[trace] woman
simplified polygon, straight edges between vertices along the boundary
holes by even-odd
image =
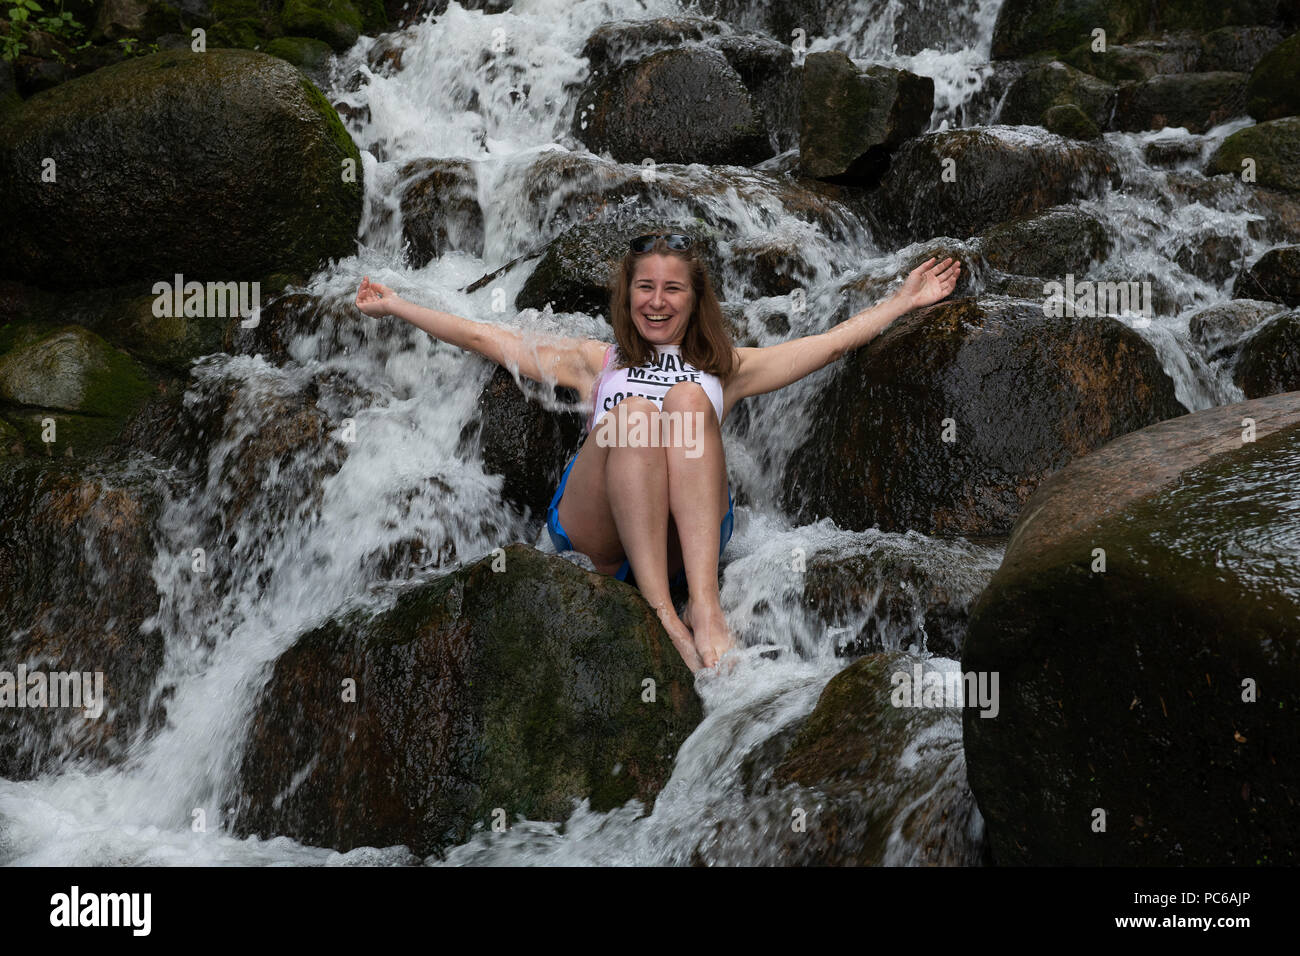
[[[558,550],[583,551],[600,572],[634,580],[692,671],[711,666],[736,645],[724,618],[718,592],[718,561],[731,532],[732,508],[720,426],[738,400],[787,386],[869,341],[901,314],[943,299],[956,285],[961,263],[931,259],[912,271],[894,296],[824,332],[763,348],[734,348],[704,265],[690,236],[675,233],[635,237],[611,279],[611,318],[617,345],[586,339],[527,339],[514,331],[414,305],[365,277],[356,297],[357,308],[369,316],[396,315],[448,343],[474,351],[533,380],[572,387],[593,407],[582,448],[566,467],[548,513],[548,528]],[[678,617],[669,595],[669,578],[684,574],[690,595],[684,616]]]

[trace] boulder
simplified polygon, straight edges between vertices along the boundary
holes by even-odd
[[[1239,274],[1234,285],[1234,297],[1280,302],[1292,308],[1300,306],[1300,243],[1276,247],[1267,251],[1257,260]]]
[[[474,165],[462,159],[427,159],[406,163],[399,172],[400,180],[406,184],[401,193],[402,228],[407,260],[411,266],[419,268],[451,251],[465,251],[481,259],[484,247],[484,218],[478,199],[478,183]]]
[[[934,103],[934,80],[901,70],[878,66],[860,70],[844,52],[835,50],[809,55],[804,62],[799,137],[800,170],[806,175],[846,184],[874,187],[888,166],[891,153],[904,141],[927,130]]]
[[[125,352],[114,348],[93,332],[78,326],[66,326],[53,330],[36,323],[10,323],[0,328],[0,402],[12,406],[7,418],[21,432],[26,445],[50,455],[85,457],[115,440],[127,421],[142,407],[154,389],[149,374]]]
[[[1246,75],[1241,73],[1214,72],[1173,75],[1158,75],[1142,82],[1124,85],[1119,88],[1116,101],[1113,128],[1126,131],[1157,130],[1167,127],[1182,127],[1193,133],[1200,133],[1245,113],[1245,97]]]
[[[1048,475],[1113,438],[1185,412],[1152,347],[1125,324],[1109,317],[1049,317],[1043,304],[987,297],[944,301],[899,318],[867,346],[847,355],[818,395],[811,433],[792,455],[782,506],[801,525],[829,516],[839,527],[860,530],[878,525],[884,531],[914,530],[931,535],[1006,534],[1029,495]]]
[[[888,172],[870,198],[873,217],[884,236],[893,243],[904,244],[938,236],[971,237],[1003,221],[1083,198],[1097,197],[1119,182],[1119,166],[1103,145],[1074,141],[1028,127],[995,126],[928,133],[905,143],[894,155]]]
[[[969,609],[998,566],[1000,551],[954,538],[949,547],[935,547],[932,539],[909,535],[902,538],[884,535],[870,543],[868,553],[839,557],[818,555],[809,559],[803,585],[803,604],[828,632],[836,632],[836,656],[853,656],[899,649],[957,658],[965,636]]]
[[[466,841],[474,830],[518,819],[563,821],[583,797],[594,811],[607,811],[634,799],[649,807],[671,774],[678,749],[703,716],[690,674],[653,612],[633,587],[515,543],[452,574],[402,589],[389,609],[377,614],[355,611],[307,633],[279,659],[258,704],[240,774],[241,801],[234,827],[239,834],[287,835],[305,843],[344,849],[404,844],[423,856]]]
[[[161,486],[154,471],[136,466],[88,471],[66,459],[52,462],[0,458],[0,602],[0,669],[16,678],[19,665],[31,673],[100,673],[104,697],[102,713],[87,717],[95,708],[15,708],[12,699],[0,708],[0,777],[20,781],[53,771],[69,760],[87,760],[94,764],[120,763],[137,731],[163,717],[150,708],[150,694],[164,658],[163,636],[152,620],[161,603],[152,573],[157,547],[152,530],[161,507]]]
[[[579,397],[572,388],[554,387],[548,408],[541,399],[545,386],[521,377],[519,385],[505,368],[498,366],[478,397],[478,417],[465,425],[460,437],[463,455],[474,457],[470,445],[477,443],[486,473],[504,475],[502,498],[534,516],[544,516],[564,466],[582,445],[585,414],[578,410],[561,411],[562,407],[577,410]]]
[[[1211,176],[1224,173],[1237,177],[1254,176],[1244,181],[1256,183],[1260,186],[1291,192],[1300,192],[1300,117],[1288,117],[1261,123],[1241,130],[1226,138],[1211,157],[1206,168],[1206,174]]]
[[[1283,393],[1293,393],[1300,389],[1300,311],[1292,310],[1268,319],[1241,344],[1239,357],[1233,369],[1233,380],[1248,398],[1257,398]]]
[[[1083,278],[1093,262],[1103,259],[1110,253],[1111,241],[1104,224],[1093,216],[1075,207],[1060,206],[1035,215],[1014,219],[996,226],[979,238],[976,246],[989,263],[1002,272],[1063,280],[1067,272]]]
[[[572,134],[595,153],[607,153],[620,162],[686,163],[751,165],[773,155],[766,126],[742,80],[720,52],[701,47],[663,50],[645,58],[593,76],[581,94],[574,114]]]
[[[1060,62],[1051,62],[1031,67],[1012,83],[1007,93],[998,117],[998,122],[1010,125],[1044,125],[1045,114],[1051,108],[1063,105],[1073,105],[1084,113],[1098,129],[1108,128],[1116,96],[1116,87]]]
[[[1020,57],[1044,51],[1073,49],[1080,43],[1092,41],[1094,29],[1104,29],[1107,45],[1166,31],[1209,31],[1228,25],[1296,26],[1297,15],[1289,0],[1228,0],[1222,3],[1207,4],[1201,0],[1166,0],[1160,3],[1137,0],[1007,0],[998,10],[992,41],[992,56],[996,59]]]
[[[1247,109],[1250,115],[1258,121],[1265,121],[1300,114],[1300,32],[1280,43],[1264,56],[1251,73],[1246,91]]]
[[[1285,310],[1279,303],[1245,299],[1235,299],[1205,308],[1189,317],[1189,333],[1192,342],[1206,353],[1207,358],[1223,358],[1235,349],[1242,339],[1269,317]]]
[[[712,816],[691,856],[694,865],[900,866],[974,866],[986,861],[983,827],[966,781],[961,745],[961,707],[896,705],[895,694],[900,677],[910,679],[919,671],[933,680],[952,668],[950,664],[895,652],[874,654],[852,663],[828,681],[810,715],[758,747],[743,761],[739,775],[744,794],[741,818]]]
[[[1277,28],[1266,26],[1229,26],[1212,31],[1201,38],[1200,53],[1196,68],[1205,71],[1222,71],[1251,73],[1268,52],[1282,40],[1283,34]]]
[[[1041,485],[1017,522],[1004,561],[972,612],[961,670],[999,675],[1000,707],[996,720],[965,712],[964,739],[969,777],[999,865],[1216,866],[1295,865],[1300,836],[1293,807],[1300,794],[1300,743],[1294,717],[1300,702],[1293,661],[1300,634],[1300,563],[1293,543],[1300,534],[1300,392],[1204,410],[1145,428],[1082,457]]]
[[[324,259],[353,253],[362,204],[360,157],[329,103],[300,71],[279,59],[251,51],[211,50],[202,54],[172,51],[136,58],[64,84],[0,116],[0,189],[8,199],[0,210],[0,261],[9,276],[53,288],[90,288],[138,279],[142,295],[156,282],[180,273],[189,281],[252,281],[273,272],[313,273]],[[345,182],[344,160],[353,160],[357,178]],[[57,179],[44,183],[31,171],[51,169]]]

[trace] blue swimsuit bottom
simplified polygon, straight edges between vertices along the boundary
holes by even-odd
[[[549,505],[547,527],[557,553],[576,550],[562,526],[558,516],[558,506],[562,498],[570,471],[576,459],[576,454],[566,466],[560,480],[559,485]],[[733,533],[734,521],[734,501],[729,483],[728,488],[729,506],[720,526],[720,536],[719,559]],[[629,562],[626,558],[613,577],[634,585],[635,581]],[[669,584],[678,585],[686,583],[684,567],[672,580]]]

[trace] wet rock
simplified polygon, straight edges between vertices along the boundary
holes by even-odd
[[[319,88],[327,85],[329,63],[333,54],[332,48],[325,41],[308,37],[288,36],[273,39],[261,47],[262,51],[268,54],[285,60],[302,70]]]
[[[1245,239],[1238,233],[1224,226],[1208,227],[1206,231],[1181,239],[1174,251],[1173,259],[1185,271],[1215,285],[1222,284],[1237,271],[1246,247]]]
[[[1289,192],[1261,187],[1251,189],[1251,200],[1248,208],[1264,215],[1264,222],[1248,224],[1248,233],[1252,238],[1286,244],[1300,243],[1300,191]]]
[[[7,418],[22,434],[26,444],[51,455],[83,457],[94,453],[115,439],[126,422],[144,403],[154,388],[147,373],[128,354],[112,347],[95,333],[75,325],[52,331],[35,323],[14,323],[0,328],[0,401],[12,406]]]
[[[962,535],[1006,534],[1026,499],[1043,480],[1072,460],[1127,432],[1185,412],[1153,349],[1134,331],[1113,318],[1049,317],[1043,305],[991,297],[947,301],[903,316],[867,346],[846,356],[820,394],[812,432],[791,458],[782,505],[795,520],[805,524],[829,515],[842,528]]]
[[[483,212],[478,202],[477,179],[472,163],[457,159],[425,159],[406,164],[398,175],[408,184],[402,192],[401,204],[403,236],[407,244],[407,260],[410,265],[419,268],[451,251],[465,251],[477,257],[483,256],[484,231]]]
[[[1196,68],[1205,71],[1225,71],[1251,73],[1268,51],[1272,50],[1283,38],[1282,32],[1275,27],[1263,26],[1228,26],[1210,32],[1201,38],[1201,54]],[[1248,86],[1248,101],[1250,95]]]
[[[651,232],[679,231],[692,232],[692,228],[644,220],[638,223],[607,225],[600,223],[574,226],[548,245],[542,258],[519,292],[515,305],[516,309],[535,308],[542,310],[549,304],[557,311],[582,311],[592,315],[604,315],[608,320],[611,275],[628,249],[628,237]],[[712,275],[718,275],[716,250],[710,239],[698,236],[703,256],[708,263]]]
[[[544,515],[565,464],[581,448],[585,415],[576,409],[580,398],[572,388],[555,387],[549,400],[543,395],[545,385],[521,378],[519,385],[505,368],[499,366],[479,396],[479,416],[462,430],[461,443],[468,443],[478,437],[485,473],[504,475],[502,497],[523,511],[528,510],[535,516]]]
[[[1276,247],[1267,251],[1254,263],[1240,273],[1234,286],[1234,297],[1257,299],[1282,303],[1292,308],[1300,306],[1300,244]]]
[[[804,62],[800,122],[800,170],[806,175],[842,183],[870,187],[876,184],[888,166],[890,155],[906,140],[926,130],[934,104],[934,80],[905,71],[876,66],[861,70],[840,50],[809,55]]]
[[[1189,332],[1191,340],[1211,358],[1222,358],[1234,351],[1240,340],[1267,318],[1285,310],[1281,304],[1247,299],[1237,299],[1211,306],[1196,313],[1189,318]]]
[[[1144,158],[1149,165],[1170,168],[1186,163],[1199,161],[1201,154],[1201,146],[1198,141],[1187,139],[1165,139],[1146,143],[1143,149]]]
[[[798,242],[793,239],[777,239],[767,235],[748,239],[738,239],[731,244],[731,264],[735,273],[750,285],[751,297],[768,297],[785,296],[797,289],[808,290],[816,277],[816,271],[803,256]]]
[[[1011,84],[998,119],[1000,123],[1011,125],[1045,125],[1045,113],[1054,106],[1073,105],[1088,117],[1094,127],[1108,128],[1116,96],[1116,87],[1061,62],[1051,62],[1031,67]]]
[[[880,230],[892,241],[901,244],[943,235],[967,238],[1009,219],[1103,193],[1110,184],[1119,185],[1118,165],[1102,145],[1069,140],[1023,127],[990,127],[929,133],[906,142],[896,153],[880,186],[871,196],[871,208]]]
[[[102,715],[88,719],[83,708],[0,706],[0,777],[19,781],[54,771],[67,760],[82,759],[98,764],[121,762],[131,739],[148,716],[150,692],[163,660],[163,638],[150,621],[160,604],[151,569],[157,552],[151,529],[160,509],[160,489],[149,470],[87,469],[71,462],[24,461],[0,457],[0,608],[0,669],[15,675],[20,664],[30,673],[101,673],[104,702]]]
[[[1157,75],[1183,73],[1199,69],[1208,70],[1230,68],[1200,65],[1201,52],[1197,35],[1188,33],[1167,35],[1163,37],[1117,44],[1108,41],[1104,50],[1093,50],[1094,41],[1089,38],[1062,56],[1062,61],[1093,76],[1112,84],[1143,81]]]
[[[1240,354],[1233,371],[1233,380],[1248,398],[1257,398],[1283,393],[1294,393],[1300,390],[1300,312],[1294,310],[1268,319],[1252,334],[1241,343]]]
[[[1252,171],[1257,185],[1293,192],[1300,192],[1300,117],[1286,117],[1243,129],[1227,137],[1211,157],[1205,172],[1210,176],[1225,173],[1238,177]]]
[[[324,258],[354,253],[362,202],[360,157],[331,107],[301,72],[279,59],[248,51],[212,50],[203,54],[175,51],[140,57],[69,82],[0,116],[0,190],[8,197],[0,212],[0,260],[9,276],[53,288],[90,288],[137,279],[154,282],[182,272],[187,280],[250,281],[278,271],[312,273]],[[42,182],[30,175],[49,156],[59,157],[56,182]],[[345,158],[356,162],[357,181],[346,183],[340,173]],[[297,170],[288,181],[284,169]]]
[[[1113,128],[1131,131],[1183,127],[1194,133],[1199,133],[1245,113],[1245,74],[1218,72],[1156,76],[1140,83],[1121,86],[1117,96]]]
[[[929,552],[884,538],[872,546],[869,554],[840,558],[810,560],[804,579],[804,603],[829,630],[837,631],[836,655],[855,656],[887,650],[909,649],[950,657],[959,656],[966,629],[969,609],[997,566],[997,559],[989,560],[986,549],[955,541],[955,546],[964,545],[963,554]]]
[[[962,271],[952,295],[960,297],[982,292],[991,269],[983,256],[974,246],[950,237],[939,237],[899,251],[892,262],[886,262],[865,270],[863,274],[842,284],[839,288],[840,303],[832,318],[832,323],[837,324],[889,297],[898,289],[911,271],[932,258],[940,262],[948,258],[960,261]]]
[[[1287,0],[1237,0],[1224,4],[1206,4],[1199,0],[1169,0],[1155,5],[1143,0],[1082,0],[1066,4],[1056,0],[1007,0],[999,10],[992,39],[992,56],[996,59],[1016,57],[1051,50],[1069,50],[1090,38],[1095,28],[1105,29],[1107,45],[1169,31],[1207,31],[1230,25],[1295,25],[1296,17]]]
[[[658,163],[687,163],[751,165],[773,155],[765,122],[737,73],[720,52],[699,47],[665,50],[592,77],[577,103],[571,133],[595,153],[607,152],[619,162],[641,163],[647,157]]]
[[[825,687],[813,712],[795,733],[783,760],[773,770],[770,788],[786,788],[786,826],[771,833],[781,843],[781,862],[790,865],[976,865],[982,860],[982,841],[967,838],[980,829],[973,796],[966,785],[960,742],[960,707],[894,706],[893,699],[898,673],[911,680],[915,667],[933,674],[934,666],[901,653],[865,656],[840,672]],[[788,824],[795,806],[806,810],[805,830],[800,832]],[[927,741],[911,760],[904,752],[917,740]]]
[[[1300,792],[1300,741],[1293,729],[1300,698],[1287,651],[1300,637],[1300,567],[1293,543],[1300,534],[1296,476],[1300,471],[1300,394],[1293,393],[1206,410],[1142,429],[1081,458],[1041,485],[1017,523],[1001,567],[974,607],[961,670],[1000,674],[1000,711],[996,720],[965,713],[964,736],[968,773],[999,865],[1284,865],[1296,863],[1300,836],[1292,807]],[[1106,833],[1095,832],[1096,808],[1105,810]],[[1253,441],[1244,441],[1244,419],[1254,421]]]
[[[740,77],[768,129],[771,149],[777,154],[797,147],[799,143],[800,112],[799,107],[802,82],[802,67],[796,66],[790,46],[766,36],[746,33],[737,35],[723,35],[707,41],[707,45],[719,51]]]
[[[1300,32],[1281,42],[1264,57],[1250,74],[1246,93],[1248,113],[1257,120],[1264,121],[1300,114]]]
[[[630,585],[516,544],[450,575],[403,589],[390,609],[373,616],[357,611],[309,632],[281,657],[257,708],[241,770],[241,810],[234,823],[239,834],[288,835],[308,844],[336,847],[405,845],[423,856],[466,841],[474,829],[490,826],[499,807],[508,823],[518,818],[563,821],[577,799],[588,798],[592,809],[605,812],[634,798],[650,806],[671,772],[678,748],[703,716],[690,674],[650,609]],[[355,682],[355,703],[342,692],[348,678]]]
[[[1093,120],[1074,104],[1065,104],[1051,107],[1044,112],[1041,124],[1050,132],[1068,138],[1080,140],[1096,140],[1101,138],[1101,132]]]
[[[581,56],[587,59],[592,72],[615,69],[629,62],[639,60],[652,53],[693,43],[699,43],[718,36],[724,31],[724,25],[716,20],[702,17],[683,16],[679,17],[662,17],[646,20],[613,20],[600,24],[589,36],[584,45]]]
[[[1093,216],[1073,207],[1061,206],[1036,215],[1014,219],[995,227],[977,240],[977,248],[992,266],[1006,273],[1062,279],[1068,272],[1083,277],[1094,261],[1103,259],[1109,254],[1111,242],[1104,225]]]

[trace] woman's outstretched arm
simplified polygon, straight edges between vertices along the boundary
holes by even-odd
[[[740,367],[727,388],[729,402],[782,388],[829,364],[870,341],[897,318],[913,309],[929,305],[947,296],[954,288],[960,273],[960,262],[949,258],[935,265],[935,259],[931,258],[911,272],[900,289],[891,297],[824,332],[795,339],[769,347],[739,349]]]
[[[488,323],[477,322],[449,313],[416,305],[403,299],[390,289],[364,277],[357,295],[356,306],[362,313],[377,317],[392,315],[403,319],[438,339],[479,354],[509,369],[517,368],[519,374],[535,381],[553,383],[585,391],[602,364],[606,344],[594,340],[535,336],[525,337],[513,331]]]

